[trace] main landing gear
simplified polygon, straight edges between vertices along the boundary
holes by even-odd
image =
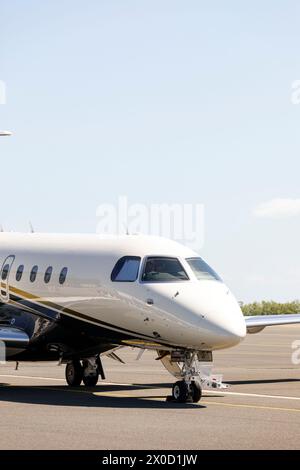
[[[81,361],[77,359],[74,359],[68,362],[66,366],[65,375],[68,386],[76,387],[80,386],[82,382],[88,387],[94,387],[97,383],[100,375],[103,380],[105,377],[101,361],[100,356],[94,356],[96,357],[86,358]]]

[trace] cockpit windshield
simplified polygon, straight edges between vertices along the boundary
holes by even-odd
[[[186,260],[193,271],[198,280],[215,280],[223,282],[222,281],[222,280],[218,274],[201,258],[200,257],[194,258],[187,258]]]
[[[161,257],[148,257],[146,262],[142,276],[142,282],[172,282],[185,281],[189,280],[189,278],[185,271],[183,267],[177,258]]]

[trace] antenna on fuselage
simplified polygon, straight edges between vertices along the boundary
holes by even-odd
[[[125,230],[126,235],[130,235],[130,234],[129,230],[128,225],[123,224],[123,226]]]
[[[29,229],[30,233],[35,233],[34,227],[33,226],[30,220],[29,221],[29,227],[30,231]]]

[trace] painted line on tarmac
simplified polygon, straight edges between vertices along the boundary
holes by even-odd
[[[300,397],[287,396],[273,395],[257,394],[253,393],[233,392],[227,392],[220,390],[216,391],[204,389],[202,393],[213,393],[215,397],[223,395],[243,396],[259,398],[281,399],[286,400],[295,400],[300,401]],[[216,395],[216,393],[220,393],[222,395]]]
[[[32,379],[44,380],[57,381],[64,381],[65,383],[65,379],[57,378],[44,377],[34,376],[25,376],[8,374],[6,375],[1,374],[0,377],[9,378],[7,377],[15,378]]]
[[[258,409],[271,411],[270,410],[278,411],[293,412],[300,413],[300,409],[275,407],[262,406],[258,405],[239,404],[227,403],[223,403],[211,401],[204,401],[202,400],[198,403],[206,405],[212,405],[232,407]]]
[[[7,378],[29,379],[43,380],[50,381],[55,381],[64,382],[67,387],[66,380],[62,378],[53,378],[47,377],[33,376],[15,375],[9,374],[5,375],[0,373],[0,377]],[[104,381],[99,383],[99,385],[103,385],[120,386],[127,386],[134,387],[147,388],[151,389],[154,388],[153,386],[141,384],[135,384],[111,382]],[[159,383],[158,383],[156,388],[160,388]],[[75,387],[70,389],[75,390]]]
[[[9,374],[5,375],[0,373],[0,377],[9,378],[10,378],[31,379],[55,381],[64,382],[66,383],[66,379],[62,378],[55,378],[45,377],[35,376],[15,375]],[[153,388],[152,386],[140,384],[119,383],[115,382],[110,382],[104,381],[99,383],[106,385],[127,386],[138,387],[149,388]],[[159,388],[159,383],[158,386],[157,388]]]

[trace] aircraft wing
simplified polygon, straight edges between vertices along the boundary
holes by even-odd
[[[245,316],[246,325],[247,329],[247,333],[253,334],[262,331],[265,327],[270,326],[283,325],[300,324],[300,314],[285,314],[281,315],[267,315],[249,316]]]

